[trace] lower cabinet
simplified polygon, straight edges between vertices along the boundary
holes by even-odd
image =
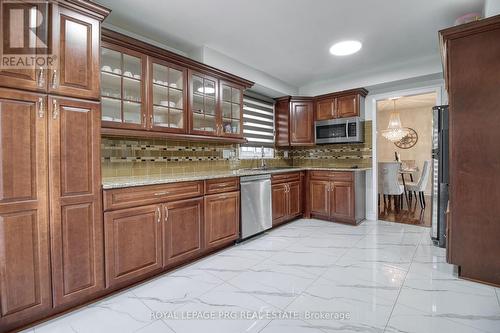
[[[226,243],[229,241],[236,240],[239,236],[240,195],[239,191],[205,196],[205,245],[207,249],[213,248]]]
[[[105,213],[104,219],[105,223],[105,245],[106,267],[106,282],[108,287],[113,287],[121,284],[125,284],[144,276],[151,272],[162,268],[161,205],[150,205],[114,211]]]
[[[317,218],[347,223],[356,224],[365,218],[365,186],[366,184],[364,172],[345,172],[313,171],[310,178],[309,185],[309,207],[311,216]]]
[[[273,175],[272,182],[273,180],[272,189],[272,222],[273,226],[276,226],[291,220],[298,216],[302,215],[303,211],[301,177],[299,173],[294,173],[292,174],[285,174]]]
[[[163,205],[163,216],[164,221],[163,226],[163,266],[170,266],[198,255],[202,250],[203,213],[203,197],[200,197],[192,199],[170,202]]]

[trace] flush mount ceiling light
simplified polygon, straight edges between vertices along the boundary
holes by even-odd
[[[359,51],[362,47],[362,43],[358,41],[354,40],[346,40],[348,41],[343,41],[336,43],[332,46],[331,45],[330,50],[329,50],[332,55],[340,56],[344,56],[353,54]]]

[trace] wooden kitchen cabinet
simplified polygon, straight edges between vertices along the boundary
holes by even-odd
[[[203,196],[197,198],[171,202],[163,204],[163,217],[164,221],[162,229],[164,250],[163,251],[163,266],[170,266],[197,256],[203,249],[202,239],[203,227]]]
[[[52,35],[52,51],[56,59],[57,64],[55,68],[49,69],[48,82],[48,92],[52,94],[62,95],[96,100],[100,98],[99,60],[100,30],[100,18],[82,14],[78,11],[65,6],[64,4],[52,5],[52,19],[51,23]]]
[[[100,160],[100,110],[99,103],[71,99],[50,97],[48,101],[49,137],[49,178],[51,182],[49,195],[51,199],[50,204],[51,247],[54,306],[81,301],[91,296],[104,288],[103,254],[103,229],[102,214]]]
[[[279,225],[283,221],[285,220],[288,214],[288,208],[287,195],[286,191],[287,189],[286,184],[273,184],[271,188],[272,188],[272,216],[273,226]]]
[[[316,120],[327,120],[339,118],[356,117],[364,117],[364,99],[368,92],[366,89],[360,88],[346,91],[336,92],[315,97],[316,115]]]
[[[313,102],[310,100],[296,100],[292,99],[290,107],[290,145],[295,146],[301,146],[314,145],[315,141],[314,134],[314,117]]]
[[[208,249],[215,248],[219,246],[235,240],[239,237],[240,205],[240,191],[236,192],[233,192],[217,194],[205,196],[205,228],[204,232],[205,236],[205,248]]]
[[[290,98],[288,95],[287,97],[277,98],[275,104],[275,139],[275,143],[277,147],[286,147],[290,146],[289,124],[290,116]]]
[[[291,220],[303,214],[302,185],[300,173],[296,172],[297,173],[290,173],[276,174],[272,176],[272,220],[273,226],[276,226]]]
[[[316,120],[326,120],[335,118],[336,106],[336,99],[334,98],[326,98],[328,99],[323,99],[316,102]]]
[[[0,245],[0,331],[9,330],[27,321],[43,316],[52,306],[49,248],[49,226],[47,184],[48,179],[47,168],[47,102],[45,96],[1,88],[0,93],[0,154]]]
[[[366,177],[364,171],[353,172],[347,171],[310,171],[309,176],[309,214],[313,217],[340,222],[353,224],[357,224],[365,218],[365,197]]]
[[[106,277],[106,283],[107,287],[114,287],[133,283],[133,282],[145,277],[162,268],[162,216],[162,205],[150,205],[108,212],[104,213],[105,235]]]

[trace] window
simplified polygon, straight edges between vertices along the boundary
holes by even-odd
[[[244,137],[248,140],[247,144],[241,146],[239,155],[240,159],[246,159],[261,158],[263,153],[265,158],[274,158],[274,102],[272,99],[249,92],[244,94],[243,103],[243,131]]]

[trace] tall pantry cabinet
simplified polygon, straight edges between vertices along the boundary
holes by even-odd
[[[0,70],[0,190],[0,332],[5,332],[84,302],[104,289],[103,252],[102,242],[103,234],[100,182],[100,88],[99,68],[100,24],[110,11],[88,1],[69,0],[51,3],[49,26],[51,33],[52,53],[57,56],[57,66],[51,69],[37,68],[21,70]]]

